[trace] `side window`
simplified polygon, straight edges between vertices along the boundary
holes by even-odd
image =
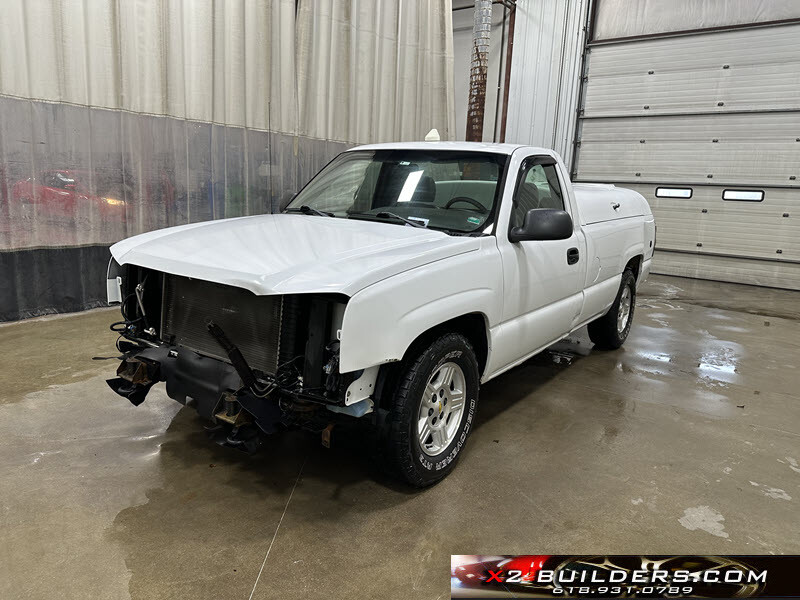
[[[521,226],[528,211],[532,209],[555,209],[564,210],[564,203],[555,165],[551,164],[542,165],[531,161],[525,161],[522,165],[514,198],[514,204],[511,217],[511,227]]]

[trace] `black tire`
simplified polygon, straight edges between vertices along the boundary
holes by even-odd
[[[405,360],[401,367],[398,383],[392,394],[383,437],[384,450],[383,464],[394,474],[416,487],[425,487],[435,484],[446,476],[454,469],[471,429],[478,401],[479,383],[479,369],[473,348],[463,335],[451,333],[438,338],[426,348]],[[427,401],[426,386],[447,362],[456,364],[461,370],[464,382],[463,409],[459,417],[460,422],[450,443],[438,454],[431,456],[424,451],[417,430],[417,421],[423,401]]]
[[[599,349],[617,349],[622,346],[629,334],[633,320],[636,301],[636,279],[634,273],[630,270],[626,269],[623,273],[619,290],[614,302],[606,314],[588,325],[588,332],[591,340]],[[630,310],[625,327],[621,332],[618,328],[618,317],[621,298],[626,287],[629,291],[631,301]]]

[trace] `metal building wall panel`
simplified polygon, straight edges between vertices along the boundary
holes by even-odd
[[[621,138],[638,142],[642,139],[650,140],[657,139],[673,142],[688,140],[711,143],[715,137],[722,143],[731,141],[754,140],[765,142],[776,140],[795,143],[798,136],[795,132],[800,123],[800,113],[782,112],[759,112],[761,113],[696,115],[663,117],[653,116],[642,118],[635,116],[616,118],[585,119],[582,141]],[[649,139],[641,136],[650,135]]]
[[[746,284],[795,290],[800,290],[800,264],[783,264],[737,258],[707,256],[677,253],[657,252],[654,259],[653,272],[663,274],[685,277]]]
[[[800,205],[797,191],[792,189],[763,188],[764,198],[762,202],[726,201],[721,198],[726,186],[685,186],[677,183],[672,187],[692,187],[692,198],[660,198],[655,196],[658,185],[623,185],[642,194],[650,204],[658,226],[657,249],[679,250],[683,252],[725,254],[732,257],[747,256],[778,262],[796,261],[800,264]],[[736,188],[754,190],[761,189],[740,186]]]
[[[800,186],[800,117],[800,113],[766,112],[746,114],[699,115],[643,118],[639,117],[589,119],[583,120],[576,179],[582,181],[637,181],[659,183],[706,183],[736,185]]]
[[[800,260],[800,245],[797,227],[782,226],[781,217],[762,217],[744,222],[732,219],[730,215],[704,215],[693,222],[687,223],[686,217],[674,211],[658,211],[653,212],[659,224],[659,247],[665,249],[738,256],[754,257],[779,261]]]
[[[584,24],[589,0],[518,0],[517,5],[511,79],[509,87],[509,110],[505,141],[554,148],[570,166],[579,91],[581,58],[584,46]]]
[[[584,117],[631,115],[681,114],[688,112],[722,112],[752,110],[800,109],[800,24],[775,27],[722,32],[711,35],[659,39],[592,47],[589,56],[589,77],[585,89]]]
[[[800,5],[794,0],[598,0],[599,4],[596,14],[595,37],[599,39],[618,38],[667,32],[747,24],[800,17]]]
[[[652,272],[795,289],[800,289],[800,72],[800,23],[621,42],[594,43],[588,50],[586,81],[581,105],[575,180],[614,182],[642,193],[650,202],[658,226],[656,258]],[[724,201],[721,196],[726,188],[764,190],[763,202]],[[659,198],[655,196],[656,187],[692,187],[692,198]]]

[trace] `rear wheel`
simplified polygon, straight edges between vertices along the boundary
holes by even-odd
[[[624,270],[619,291],[615,300],[608,312],[602,317],[589,324],[588,331],[591,341],[598,347],[604,349],[616,349],[622,346],[629,334],[631,328],[635,306],[636,292],[636,278],[631,270]]]
[[[458,334],[447,334],[440,337],[405,363],[391,401],[385,437],[387,466],[413,486],[424,487],[436,483],[453,470],[471,429],[478,399],[479,375],[477,361],[473,350],[466,338]]]

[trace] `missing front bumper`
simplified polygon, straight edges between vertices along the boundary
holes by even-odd
[[[235,440],[247,438],[247,448],[250,452],[253,446],[246,432],[255,429],[265,434],[273,433],[286,419],[279,402],[277,393],[266,397],[257,397],[248,391],[236,370],[232,365],[216,359],[203,356],[189,350],[164,347],[146,348],[124,359],[117,370],[118,377],[106,381],[110,388],[136,406],[141,404],[154,384],[160,381],[166,382],[166,390],[169,397],[196,410],[201,417],[213,422],[226,437]],[[237,446],[236,442],[222,445]]]

